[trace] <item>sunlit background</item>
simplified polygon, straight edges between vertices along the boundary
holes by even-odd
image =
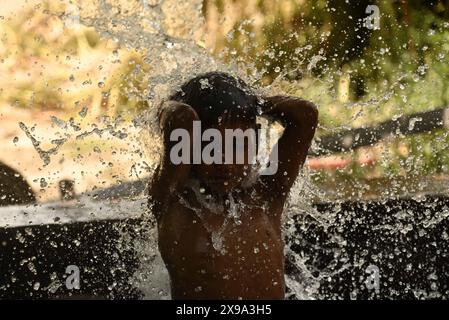
[[[144,188],[158,161],[160,142],[154,128],[156,106],[183,82],[205,71],[220,70],[241,77],[260,94],[286,94],[312,100],[319,108],[319,126],[305,167],[293,188],[284,211],[287,298],[448,298],[448,222],[449,120],[449,2],[445,0],[316,0],[48,0],[44,1],[0,0],[0,174],[0,211],[0,270],[0,297],[136,297],[135,288],[141,288],[147,298],[169,298],[169,280],[158,251]],[[66,267],[74,264],[81,270],[83,283],[80,292],[64,286]],[[40,205],[2,207],[21,203],[19,195],[28,192],[20,173],[30,185]],[[380,293],[365,285],[366,269],[381,272]],[[137,184],[138,193],[128,196]],[[16,171],[4,171],[7,165]],[[80,197],[73,200],[73,191]]]
[[[400,117],[446,106],[449,98],[448,64],[449,36],[449,10],[446,1],[359,1],[355,4],[349,1],[265,0],[206,0],[185,2],[165,1],[161,7],[165,18],[160,26],[171,37],[190,40],[227,65],[232,65],[255,86],[309,99],[319,105],[320,121],[317,137]],[[0,136],[2,148],[0,160],[22,173],[42,201],[58,198],[57,182],[66,178],[75,180],[77,193],[147,176],[146,159],[142,151],[139,128],[133,125],[133,119],[151,106],[151,93],[147,90],[153,70],[152,62],[145,59],[147,48],[129,46],[112,36],[100,35],[94,23],[88,26],[83,19],[84,15],[96,10],[97,1],[16,1],[2,0],[0,7]],[[416,192],[426,188],[442,188],[448,171],[449,156],[446,150],[449,140],[446,129],[439,129],[416,135],[392,135],[375,144],[344,153],[336,153],[318,158],[310,157],[308,163],[310,180],[324,190],[340,189],[336,197],[373,197]],[[155,1],[112,1],[121,15],[128,11],[137,15],[136,6],[150,10],[163,2]],[[367,28],[362,20],[372,14],[365,9],[373,3],[378,7],[380,16],[378,29]],[[148,27],[157,29],[149,14]],[[170,64],[169,60],[161,56],[161,64]],[[30,135],[38,141],[34,146]]]

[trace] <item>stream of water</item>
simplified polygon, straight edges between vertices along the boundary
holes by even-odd
[[[151,69],[145,76],[150,86],[139,97],[148,102],[148,110],[134,119],[135,129],[140,131],[139,142],[145,150],[145,160],[150,178],[160,158],[160,134],[154,120],[158,104],[187,80],[199,74],[214,70],[226,72],[240,77],[260,93],[273,93],[273,86],[263,87],[258,86],[264,74],[255,70],[250,66],[243,66],[236,63],[226,63],[202,46],[202,0],[191,0],[187,1],[167,0],[129,1],[99,0],[94,10],[80,10],[80,22],[93,28],[104,38],[113,40],[121,47],[144,53],[144,61]],[[283,215],[283,228],[287,266],[286,282],[288,289],[285,298],[304,299],[319,299],[324,294],[320,289],[322,283],[344,273],[356,262],[363,271],[377,260],[389,261],[387,257],[380,257],[364,248],[356,258],[350,261],[347,240],[344,229],[349,220],[355,226],[366,221],[355,214],[344,215],[344,210],[336,206],[324,214],[312,202],[325,202],[329,199],[326,192],[317,187],[310,179],[308,169],[303,169],[292,190]],[[137,196],[138,201],[131,202],[126,210],[132,210],[133,203],[136,205],[135,212],[141,212],[143,219],[139,237],[131,240],[125,232],[123,236],[123,246],[132,246],[138,255],[140,264],[131,281],[133,285],[144,293],[144,298],[170,299],[169,278],[157,248],[157,237],[154,219],[150,210],[143,210],[141,204],[147,195],[143,192]],[[407,234],[406,230],[413,230],[406,215],[413,215],[406,209],[396,212],[397,217],[392,224],[379,223],[378,228],[389,229],[390,234]],[[447,219],[448,208],[444,207],[439,213],[428,215],[420,232],[431,234],[434,227]],[[32,141],[43,162],[48,163],[61,145],[66,143],[66,139],[55,141],[56,147],[48,151],[42,150],[38,141]],[[111,133],[114,139],[125,139],[114,124],[97,129]],[[240,213],[237,205],[232,206],[228,213],[228,223],[235,223]],[[304,72],[309,71],[324,57],[317,55],[304,65]],[[439,288],[435,287],[433,291],[423,293],[417,288],[411,288],[420,297],[438,296]],[[406,256],[416,254],[399,248],[390,249],[391,255]],[[214,249],[222,250],[221,234],[213,234]],[[200,187],[192,187],[204,205],[209,205],[202,197]],[[77,139],[82,140],[90,133],[77,132]],[[21,128],[30,136],[29,129],[22,123]],[[350,297],[356,298],[359,291],[353,290]],[[430,282],[434,278],[429,270]],[[305,249],[295,250],[295,247],[306,248],[312,251]],[[135,70],[137,74],[143,70]],[[229,201],[234,202],[231,195]],[[199,220],[204,222],[199,214]]]

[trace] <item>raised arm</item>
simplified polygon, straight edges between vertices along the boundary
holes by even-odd
[[[262,176],[261,182],[266,190],[273,196],[280,201],[284,201],[306,159],[307,153],[316,129],[318,120],[318,111],[316,106],[311,102],[298,98],[286,96],[274,96],[265,98],[265,104],[263,108],[263,115],[281,122],[284,127],[284,132],[277,142],[278,152],[278,167],[276,173],[273,175]]]
[[[170,151],[177,141],[170,141],[170,134],[176,129],[186,129],[189,133],[189,137],[192,137],[193,121],[199,120],[197,113],[189,105],[174,101],[165,101],[159,116],[159,123],[162,130],[163,142],[163,152],[161,162],[157,169],[150,185],[150,197],[155,204],[159,206],[163,205],[168,199],[168,195],[179,191],[188,177],[191,169],[190,164],[174,164],[170,158]]]

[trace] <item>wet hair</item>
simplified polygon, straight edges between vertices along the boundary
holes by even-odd
[[[218,124],[220,117],[226,114],[228,119],[235,121],[244,120],[256,123],[258,99],[247,84],[241,79],[222,72],[209,72],[198,76],[190,80],[181,86],[180,90],[171,96],[169,99],[188,104],[196,111],[200,119],[204,125],[209,126]]]

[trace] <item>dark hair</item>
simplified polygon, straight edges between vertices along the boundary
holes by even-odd
[[[258,100],[256,96],[245,82],[239,78],[222,72],[209,72],[198,76],[190,80],[181,86],[180,90],[171,96],[169,99],[188,104],[196,111],[201,121],[207,126],[214,125],[219,122],[219,118],[226,113],[232,120],[237,121],[243,119],[256,122]]]

